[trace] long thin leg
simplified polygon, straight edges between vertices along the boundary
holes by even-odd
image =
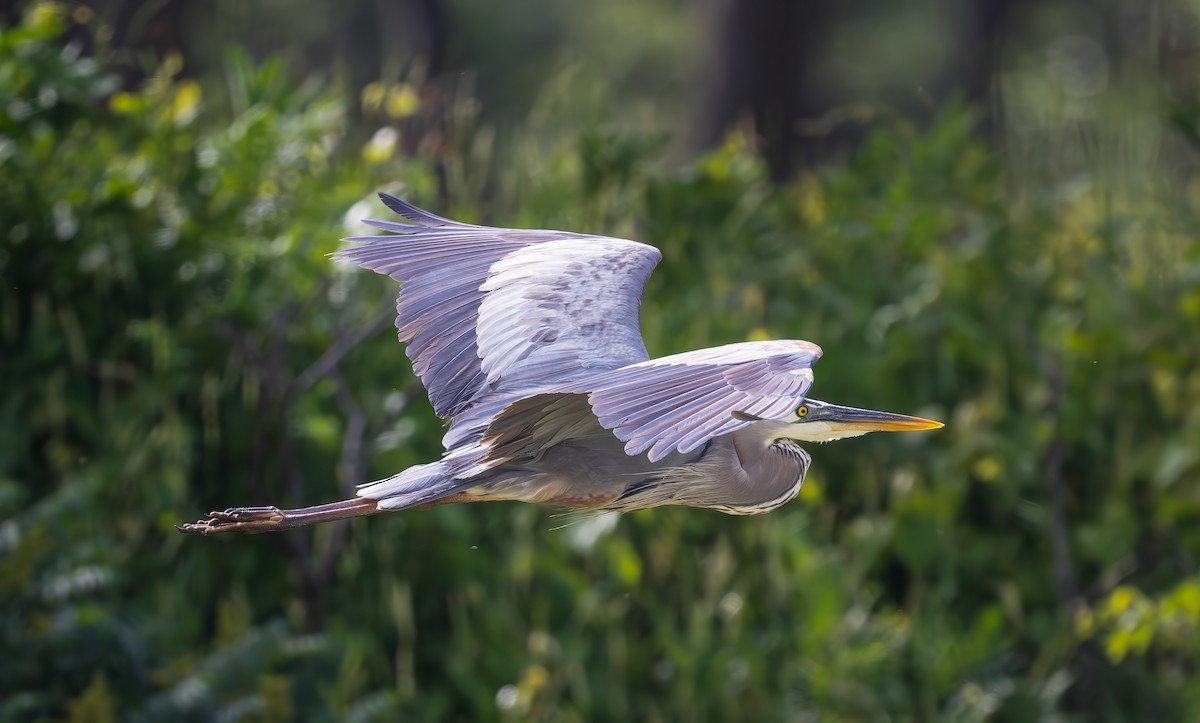
[[[289,510],[281,510],[275,506],[261,507],[233,508],[220,512],[210,512],[207,518],[177,526],[178,531],[187,534],[213,535],[229,532],[256,533],[283,530],[336,520],[373,515],[380,511],[376,499],[355,498],[327,504]]]
[[[212,535],[230,532],[252,533],[273,532],[337,520],[373,515],[381,512],[376,499],[354,498],[333,503],[289,510],[282,510],[274,506],[231,508],[221,512],[216,511],[210,512],[207,518],[175,526],[181,533],[190,534]],[[506,498],[494,498],[466,493],[456,493],[445,497],[403,509],[424,510],[447,504],[488,501],[492,499],[502,501]],[[612,498],[556,498],[541,501],[551,504],[572,508],[597,508],[611,502]]]

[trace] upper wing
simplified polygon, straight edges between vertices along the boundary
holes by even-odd
[[[431,214],[386,194],[379,194],[384,203],[413,224],[367,221],[369,225],[397,235],[345,239],[357,245],[333,254],[400,281],[402,287],[396,303],[399,339],[410,343],[407,351],[439,417],[459,417],[490,396],[509,396],[516,392],[532,393],[554,383],[643,361],[647,356],[639,330],[640,295],[651,272],[661,257],[656,248],[631,241],[557,231],[504,229],[458,223]]]
[[[650,461],[657,461],[674,450],[687,453],[718,436],[731,433],[752,423],[734,416],[735,411],[768,419],[784,417],[798,405],[814,382],[811,368],[821,355],[820,347],[805,341],[771,341],[734,344],[646,361],[598,375],[563,390],[589,394],[590,405],[601,424],[625,443],[626,454],[635,455],[649,450]]]

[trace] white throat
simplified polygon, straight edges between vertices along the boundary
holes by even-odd
[[[866,434],[866,430],[849,429],[824,422],[769,422],[764,424],[773,425],[769,432],[776,438],[783,437],[800,442],[832,442],[836,440],[847,440],[851,437],[861,437]]]
[[[836,427],[825,421],[814,421],[810,422],[790,423],[782,423],[783,428],[778,436],[785,437],[798,441],[819,443],[861,436],[868,432],[864,430],[855,430]]]
[[[752,429],[759,434],[766,443],[783,438],[804,442],[821,443],[860,436],[869,433],[865,430],[855,430],[836,427],[825,421],[795,422],[784,420],[760,420],[751,425]]]

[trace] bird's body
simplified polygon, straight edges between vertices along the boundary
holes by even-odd
[[[425,504],[458,492],[468,499],[515,500],[611,510],[635,510],[666,504],[686,504],[717,509],[734,514],[751,514],[768,511],[791,499],[797,493],[810,460],[806,452],[789,440],[772,440],[769,422],[760,422],[730,434],[719,436],[688,452],[671,451],[653,462],[648,454],[626,455],[623,443],[590,415],[585,395],[554,396],[549,402],[574,421],[553,431],[553,436],[539,439],[537,433],[517,438],[488,438],[480,445],[452,452],[443,459],[361,488],[360,496],[378,500],[381,509],[398,509]],[[710,480],[724,480],[719,494],[710,493]]]
[[[732,514],[757,514],[774,509],[796,496],[811,459],[795,440],[826,441],[878,430],[903,431],[942,426],[924,419],[837,406],[807,398],[820,348],[805,341],[744,342],[650,360],[640,336],[639,313],[642,290],[661,254],[653,247],[627,240],[555,231],[501,229],[456,223],[381,193],[384,203],[413,223],[366,222],[395,235],[346,239],[356,245],[334,255],[400,281],[396,326],[438,415],[450,419],[443,458],[361,487],[357,499],[300,510],[234,508],[180,528],[186,532],[262,531],[393,510],[464,501],[517,500],[587,508],[625,510],[675,504],[715,509]]]

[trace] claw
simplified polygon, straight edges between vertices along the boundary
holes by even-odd
[[[227,532],[244,532],[248,533],[268,531],[283,522],[285,516],[279,508],[273,506],[265,507],[231,508],[221,511],[211,511],[207,518],[175,526],[178,531],[185,534],[193,534],[212,535]]]

